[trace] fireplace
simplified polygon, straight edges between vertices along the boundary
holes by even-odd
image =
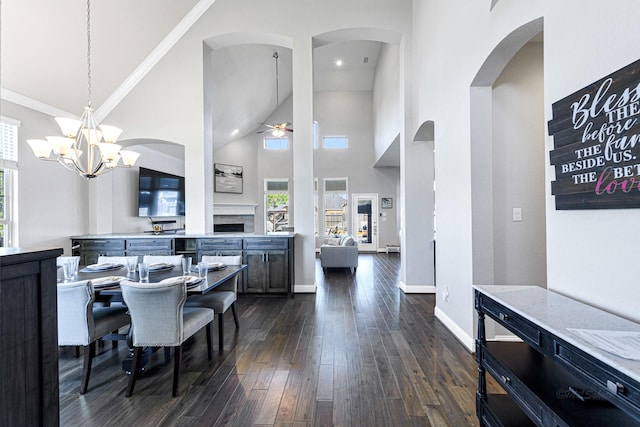
[[[224,224],[214,224],[214,232],[244,232],[245,227],[244,223],[228,223]]]

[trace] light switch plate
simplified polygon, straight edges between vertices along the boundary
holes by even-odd
[[[522,221],[522,208],[513,208],[512,213],[512,219],[514,222],[518,222]]]

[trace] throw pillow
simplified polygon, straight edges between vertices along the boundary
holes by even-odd
[[[356,242],[351,235],[346,235],[342,240],[341,245],[344,246],[355,246],[356,244]]]

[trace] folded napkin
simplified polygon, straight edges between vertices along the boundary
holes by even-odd
[[[149,270],[152,271],[164,269],[174,268],[174,264],[164,262],[160,262],[158,263],[153,263],[149,265]]]
[[[124,264],[115,263],[111,263],[107,262],[107,263],[94,264],[86,266],[84,270],[93,271],[100,271],[105,270],[122,268]]]

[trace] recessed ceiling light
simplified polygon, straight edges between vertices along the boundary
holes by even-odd
[[[231,136],[234,136],[238,134],[239,133],[239,129],[235,129],[231,132]]]
[[[336,60],[336,66],[341,67],[343,65],[343,61],[341,59],[337,59],[339,60]]]

